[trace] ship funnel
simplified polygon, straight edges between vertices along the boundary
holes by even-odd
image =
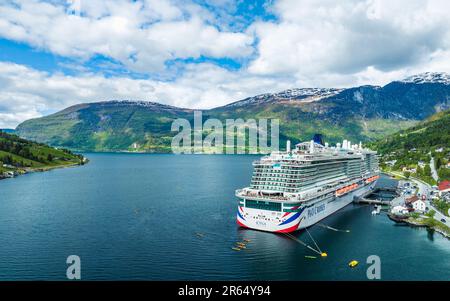
[[[314,142],[323,146],[324,146],[323,135],[321,134],[315,134],[313,138],[313,140]]]
[[[362,142],[360,140],[359,145],[359,149],[362,149]]]
[[[341,147],[341,143],[337,143],[336,146],[337,149],[340,149]]]
[[[291,151],[291,144],[290,140],[287,140],[286,145],[286,149],[287,153],[290,153]]]
[[[348,147],[348,143],[346,139],[344,139],[342,144],[342,148],[345,149],[349,148]]]
[[[352,147],[351,141],[349,141],[351,140],[347,141],[347,149],[351,149]]]
[[[312,139],[310,142],[310,153],[313,153],[314,151],[314,142]]]
[[[325,148],[328,148],[329,146],[328,142],[325,142]]]

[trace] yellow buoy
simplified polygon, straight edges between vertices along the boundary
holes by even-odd
[[[327,257],[327,253],[326,252],[322,252],[321,255],[321,257]]]
[[[357,266],[359,262],[355,260],[353,260],[348,264],[350,268],[351,266],[352,268]]]

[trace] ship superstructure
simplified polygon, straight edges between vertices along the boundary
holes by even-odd
[[[288,140],[286,152],[275,152],[252,163],[254,168],[250,186],[236,191],[239,202],[238,206],[237,221],[240,226],[271,232],[292,232],[312,225],[352,202],[355,196],[360,196],[373,188],[379,176],[378,159],[376,152],[362,147],[361,143],[352,145],[350,141],[345,140],[332,147],[318,139],[307,142],[299,143],[292,151]]]

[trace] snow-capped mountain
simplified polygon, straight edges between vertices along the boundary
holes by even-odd
[[[276,93],[268,93],[250,97],[223,107],[203,110],[204,117],[219,120],[223,122],[229,119],[241,119],[246,120],[254,118],[280,119],[280,138],[301,141],[308,139],[318,132],[325,132],[329,141],[341,141],[343,137],[356,141],[365,141],[378,138],[409,126],[438,112],[450,109],[450,82],[449,75],[445,73],[425,73],[409,77],[403,81],[394,81],[382,87],[367,85],[343,89],[323,88],[309,88],[291,89]],[[171,138],[176,134],[172,130],[172,122],[178,118],[192,120],[193,116],[192,109],[185,109],[152,102],[128,100],[120,101],[114,101],[79,104],[45,117],[29,120],[18,126],[16,133],[25,138],[57,146],[85,151],[112,151],[135,150],[138,144],[141,151],[157,152],[171,152]]]
[[[422,84],[425,83],[440,83],[448,85],[450,85],[450,74],[443,72],[427,72],[419,74],[411,76],[410,76],[402,80],[401,82],[408,83]]]
[[[315,101],[329,97],[338,94],[345,89],[329,88],[296,88],[286,90],[276,93],[270,93],[262,94],[244,99],[227,105],[224,107],[237,107],[244,106],[252,104],[260,104],[268,102],[279,101],[297,101],[310,102]]]

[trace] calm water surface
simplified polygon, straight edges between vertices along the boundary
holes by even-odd
[[[331,231],[316,225],[309,230],[322,249],[328,253],[328,258],[312,260],[303,257],[315,254],[284,236],[238,228],[235,223],[236,203],[233,191],[249,184],[254,156],[194,156],[118,154],[86,154],[91,161],[87,166],[26,175],[15,179],[0,181],[0,280],[28,279],[47,280],[64,280],[66,276],[66,257],[73,254],[81,256],[82,279],[89,280],[109,279],[114,280],[192,280],[366,280],[366,258],[373,253],[381,258],[382,280],[450,280],[450,241],[428,230],[396,225],[384,215],[371,216],[371,206],[350,205],[322,222],[339,229],[350,229],[350,233]],[[234,243],[245,238],[252,240],[248,248],[239,252],[230,250]],[[361,263],[356,269],[349,269],[346,264],[355,258]],[[304,232],[296,234],[302,241],[309,241],[308,235]],[[396,185],[392,180],[384,178],[380,185]],[[205,234],[200,237],[197,232]]]

